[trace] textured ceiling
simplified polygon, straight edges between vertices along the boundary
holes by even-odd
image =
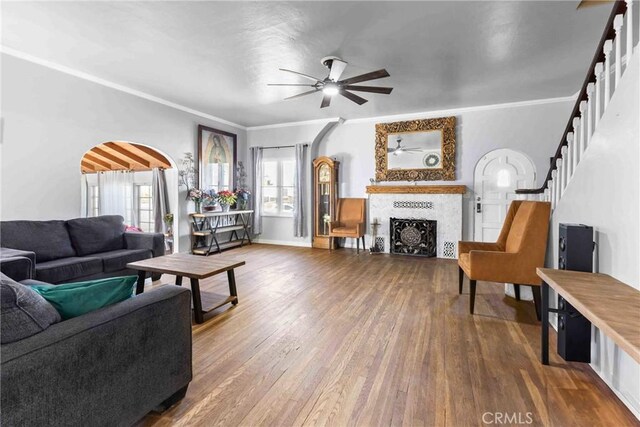
[[[576,10],[577,1],[420,2],[109,2],[2,2],[2,45],[240,124],[250,126],[339,116],[347,119],[566,96],[578,91],[609,13],[610,5]],[[304,83],[304,79],[278,71],[281,66],[323,78],[328,72],[319,62],[325,55],[337,55],[349,63],[343,78],[386,67],[392,77],[367,83],[395,87],[391,95],[363,94],[370,101],[362,107],[338,96],[328,108],[320,110],[320,93],[288,101],[281,100],[300,91],[294,88],[267,87],[267,83],[289,82]]]

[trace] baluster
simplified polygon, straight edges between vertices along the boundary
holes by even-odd
[[[562,192],[566,188],[569,183],[569,178],[571,178],[571,175],[569,175],[569,168],[571,167],[571,163],[569,160],[569,148],[565,144],[560,150],[562,157]]]
[[[564,174],[563,159],[559,157],[556,161],[557,170],[558,190],[558,201],[561,198],[564,191],[565,185],[564,176],[566,175]]]
[[[580,137],[579,133],[580,125],[580,120],[577,116],[573,120],[573,152],[574,150],[573,159],[573,171],[575,172],[577,166],[581,158],[580,149]]]
[[[632,7],[633,1],[631,0],[626,0],[626,8],[627,6],[626,13],[627,18],[626,29],[626,59],[627,67],[629,63],[630,65],[630,61],[633,51],[633,11]]]
[[[568,184],[573,174],[575,166],[574,159],[573,137],[573,133],[569,132],[566,138],[567,143],[566,150],[567,179],[566,181]]]
[[[553,208],[554,210],[557,205],[558,199],[558,189],[557,174],[557,170],[553,170],[552,173],[552,210]]]
[[[611,40],[606,40],[603,47],[603,51],[605,56],[604,69],[605,84],[604,87],[604,106],[605,110],[608,105],[611,95],[611,56],[610,58],[613,44]]]
[[[587,124],[586,143],[587,147],[589,143],[594,130],[593,121],[593,97],[594,87],[595,87],[594,83],[589,83],[587,86]]]
[[[586,147],[586,119],[585,114],[587,106],[587,101],[581,101],[579,107],[581,115],[580,124],[580,155],[581,159]]]
[[[601,105],[602,101],[601,94],[601,85],[600,81],[602,76],[603,68],[603,63],[600,62],[595,65],[595,76],[596,80],[595,85],[595,113],[594,130],[597,128],[601,114]]]
[[[614,19],[615,41],[615,69],[614,92],[621,78],[621,58],[622,54],[621,47],[621,30],[623,23],[623,15],[619,14]]]

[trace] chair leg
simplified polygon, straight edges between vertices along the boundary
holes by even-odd
[[[470,288],[470,314],[474,314],[475,297],[476,289],[476,280],[469,280]]]
[[[515,298],[517,301],[520,301],[520,285],[516,284],[513,284],[514,288]]]
[[[357,253],[359,254],[360,243],[360,239],[358,238],[356,238],[357,246]]]
[[[463,269],[460,266],[459,269],[459,294],[462,294],[463,289],[464,273]]]
[[[363,234],[362,238],[362,242],[363,250],[367,249],[366,248],[365,243],[366,245],[365,241],[365,237]]]
[[[531,286],[532,291],[533,295],[537,319],[539,321],[541,321],[542,316],[541,315],[541,287],[539,286]]]

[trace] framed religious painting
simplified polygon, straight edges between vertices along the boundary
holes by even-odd
[[[218,193],[223,190],[234,191],[234,186],[235,168],[237,157],[237,135],[229,132],[219,130],[202,125],[198,125],[198,132],[199,188],[206,191],[213,190]]]

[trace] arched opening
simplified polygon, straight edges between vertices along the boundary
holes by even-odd
[[[146,232],[161,232],[165,234],[166,248],[168,252],[177,251],[177,238],[174,246],[174,232],[177,237],[178,211],[177,169],[175,162],[168,156],[155,148],[141,144],[123,141],[108,141],[95,146],[85,153],[79,162],[83,177],[82,196],[84,216],[94,216],[116,214],[124,217],[126,225],[131,229]]]

